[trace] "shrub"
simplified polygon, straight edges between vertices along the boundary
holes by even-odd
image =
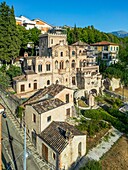
[[[85,166],[79,169],[82,170],[102,170],[102,166],[101,166],[100,162],[94,160],[90,160],[86,165],[85,163]]]
[[[82,107],[87,107],[88,105],[82,100],[78,100],[78,105]]]

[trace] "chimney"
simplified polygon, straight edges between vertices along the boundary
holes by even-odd
[[[72,139],[73,135],[72,136],[72,132],[67,129],[65,134],[66,140],[68,140]]]
[[[26,51],[24,54],[24,58],[28,57],[28,53]]]

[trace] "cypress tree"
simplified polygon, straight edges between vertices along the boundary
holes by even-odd
[[[17,31],[15,18],[14,13],[14,9],[12,6],[11,8],[4,2],[0,4],[0,60],[8,62],[12,61],[15,58],[19,55],[20,45],[20,40],[18,38],[18,33]]]

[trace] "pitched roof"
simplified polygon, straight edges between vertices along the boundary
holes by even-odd
[[[74,43],[73,42],[72,46],[88,46],[88,44],[84,42],[80,41],[78,41]]]
[[[46,143],[54,150],[59,153],[61,153],[66,147],[69,143],[68,139],[75,137],[73,136],[78,136],[85,135],[85,134],[81,132],[73,126],[65,122],[60,122],[54,121],[43,131],[42,131],[40,135],[37,135]]]
[[[35,103],[31,104],[34,109],[40,114],[41,114],[48,111],[60,106],[64,105],[65,103],[57,98],[53,98],[51,99],[50,99],[39,101]]]
[[[104,41],[100,41],[102,42],[98,42],[90,45],[93,46],[97,46],[110,45],[119,45],[111,42]]]
[[[53,84],[45,88],[39,90],[27,100],[24,104],[24,105],[27,104],[33,103],[38,101],[44,97],[46,95],[48,95],[52,97],[56,96],[56,95],[64,89],[66,88],[68,88],[62,85],[57,84]]]
[[[36,73],[32,70],[25,70],[25,74],[27,75],[38,74]]]
[[[31,20],[37,22],[38,21],[42,22],[52,27],[53,27],[53,26],[42,20],[38,18],[34,18],[36,19]],[[37,23],[36,22],[36,24],[37,24]]]
[[[21,76],[14,77],[13,80],[18,81],[27,81],[27,79],[26,75],[19,75]]]

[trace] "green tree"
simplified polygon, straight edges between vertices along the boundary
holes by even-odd
[[[39,30],[36,28],[31,28],[33,29],[29,29],[28,32],[28,36],[29,42],[32,42],[33,43],[33,47],[32,47],[30,52],[32,56],[33,55],[37,55],[35,54],[36,48],[37,47],[39,46],[39,35],[41,34],[41,30]]]
[[[14,13],[14,9],[12,6],[11,8],[4,2],[3,1],[0,5],[0,38],[0,60],[2,60],[6,62],[10,62],[19,55],[20,45],[20,40],[18,39],[18,35],[16,27],[16,23]]]
[[[5,72],[1,72],[0,70],[0,88],[5,89],[10,85],[10,79],[8,75],[7,76]]]
[[[13,65],[9,66],[11,67],[6,71],[6,73],[10,78],[12,81],[12,78],[18,76],[22,74],[21,68]]]
[[[17,28],[18,33],[18,37],[20,41],[20,55],[23,56],[24,52],[27,51],[27,45],[29,41],[28,34],[28,30],[25,29],[25,27],[18,25]]]

